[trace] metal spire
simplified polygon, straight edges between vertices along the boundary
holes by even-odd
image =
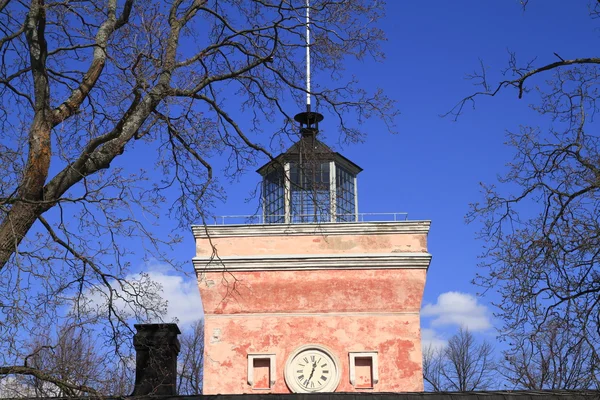
[[[311,107],[311,72],[310,49],[311,45],[310,40],[310,28],[311,24],[310,15],[310,0],[305,0],[306,16],[306,32],[305,36],[306,44],[306,111],[298,114],[293,118],[300,123],[303,128],[315,128],[308,130],[303,130],[302,133],[308,133],[313,136],[318,132],[318,123],[323,120],[323,115],[316,112],[312,112]]]
[[[306,102],[307,108],[307,112],[311,112],[311,96],[310,92],[311,88],[311,77],[310,46],[310,0],[306,0],[306,85],[307,97]]]

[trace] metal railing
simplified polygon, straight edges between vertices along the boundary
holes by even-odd
[[[357,223],[362,222],[395,222],[408,220],[408,212],[395,212],[393,213],[368,213],[346,214],[335,214],[335,221],[331,221],[331,216],[328,214],[292,214],[288,223],[295,224],[304,223],[321,224],[319,223],[353,222]],[[244,224],[248,225],[255,224],[285,224],[285,215],[226,215],[222,216],[213,216],[214,225],[225,225]]]

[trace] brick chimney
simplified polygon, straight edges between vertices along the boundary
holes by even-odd
[[[136,352],[136,374],[135,385],[132,396],[155,395],[176,395],[177,363],[177,357],[180,350],[180,345],[177,335],[181,333],[177,325],[173,323],[163,323],[159,324],[134,324],[137,331],[133,341]]]

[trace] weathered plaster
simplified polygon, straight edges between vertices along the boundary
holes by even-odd
[[[374,253],[387,252],[393,253],[402,252],[421,252],[426,251],[426,233],[418,234],[382,234],[370,236],[365,234],[351,235],[324,235],[288,236],[284,235],[267,237],[218,237],[209,239],[201,237],[196,237],[196,250],[198,256],[209,256],[214,254],[222,256],[273,255],[296,254]]]
[[[357,391],[423,391],[421,371],[421,351],[418,315],[391,315],[374,317],[369,315],[335,316],[322,315],[316,316],[233,316],[229,318],[222,318],[206,315],[205,328],[209,337],[214,329],[220,329],[222,333],[222,340],[216,344],[207,343],[206,356],[215,362],[205,364],[204,377],[204,394],[233,393],[256,393],[247,383],[247,354],[268,353],[276,353],[276,365],[281,366],[285,365],[288,356],[300,345],[308,343],[324,344],[336,353],[341,365],[342,379],[336,391],[352,392]],[[366,349],[377,351],[379,355],[379,382],[371,389],[358,389],[351,385],[349,369],[349,352],[358,352]],[[276,393],[289,393],[285,383],[283,368],[277,368],[275,384],[270,391]]]
[[[197,244],[196,269],[205,312],[205,351],[204,394],[252,393],[254,389],[248,383],[248,354],[275,354],[275,385],[267,392],[288,393],[283,368],[289,355],[298,347],[309,343],[322,344],[333,350],[341,363],[342,379],[337,391],[419,391],[423,389],[419,313],[430,255],[426,251],[429,221],[420,221],[413,223],[369,224],[326,224],[321,228],[313,226],[251,226],[194,228]],[[378,382],[370,389],[357,389],[349,381],[349,352],[378,352]],[[214,267],[207,260],[215,251],[225,266],[230,265],[231,269]],[[213,234],[209,243],[206,232]]]
[[[424,287],[426,270],[418,269],[375,270],[338,270],[237,272],[233,274],[226,272],[212,272],[198,275],[205,314],[266,313],[283,313],[364,312],[419,312]]]

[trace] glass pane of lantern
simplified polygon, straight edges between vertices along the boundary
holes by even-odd
[[[285,208],[284,204],[285,198],[284,192],[285,186],[283,170],[282,168],[276,168],[265,176],[263,181],[264,205],[264,213],[265,223],[285,223]]]
[[[329,162],[319,162],[317,163],[305,163],[300,166],[296,163],[291,163],[290,168],[291,192],[291,222],[294,223],[304,222],[308,223],[313,222],[331,222],[330,208],[331,204],[330,199]]]
[[[356,221],[355,200],[355,186],[354,175],[338,165],[336,168],[336,222],[349,222]]]

